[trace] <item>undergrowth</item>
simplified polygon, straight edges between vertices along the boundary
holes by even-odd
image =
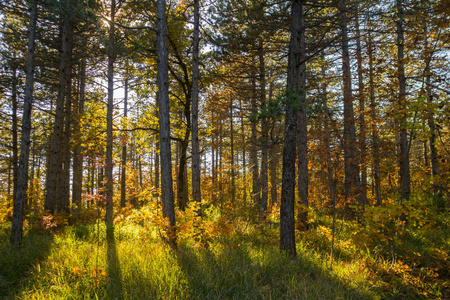
[[[368,211],[363,225],[341,219],[336,222],[334,257],[331,265],[330,252],[332,235],[331,218],[316,211],[311,211],[310,231],[297,233],[298,256],[293,260],[280,252],[278,243],[279,225],[270,214],[265,221],[258,222],[235,215],[225,217],[216,211],[205,212],[202,220],[196,215],[197,207],[191,207],[185,213],[177,212],[177,247],[173,248],[164,243],[167,223],[160,215],[160,207],[153,205],[138,209],[127,208],[117,213],[113,238],[107,239],[105,225],[99,220],[89,223],[71,222],[63,217],[46,216],[34,221],[27,229],[22,248],[10,249],[8,241],[10,227],[6,221],[0,227],[0,298],[9,299],[449,299],[449,225],[432,226],[415,224],[400,230],[394,219],[383,218],[384,225],[380,227],[378,215],[384,211]]]

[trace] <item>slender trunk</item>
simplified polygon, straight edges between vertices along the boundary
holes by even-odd
[[[397,0],[397,11],[398,15],[397,26],[397,51],[397,70],[399,86],[398,102],[399,126],[400,135],[399,140],[399,150],[398,154],[399,170],[400,204],[409,200],[411,190],[410,185],[410,174],[409,157],[408,144],[407,121],[406,89],[406,81],[404,65],[404,36],[403,21],[404,23],[403,14],[403,0]],[[401,219],[405,220],[404,215]]]
[[[160,185],[160,145],[159,134],[154,138],[156,138],[155,147],[155,188],[158,192],[159,191]],[[155,96],[156,107],[155,111],[156,115],[157,118],[159,113],[158,114],[159,108],[158,110],[159,104],[159,93],[157,92]]]
[[[31,174],[28,180],[32,184],[30,184],[28,200],[26,207],[27,208],[31,210],[32,209],[35,196],[35,186],[36,188],[35,181],[35,176],[36,156],[36,151],[35,144],[34,142],[31,148],[31,150],[32,160],[30,170],[31,168]]]
[[[95,191],[94,189],[95,187],[95,169],[96,171],[95,164],[95,163],[92,159],[90,162],[91,171],[90,190],[90,194],[93,195],[94,195]]]
[[[219,187],[220,199],[222,200],[223,198],[223,169],[222,162],[223,136],[223,127],[222,118],[220,121],[219,132],[220,130],[219,137],[219,145],[218,154],[219,156],[217,160],[219,173]],[[221,205],[223,204],[222,201],[220,203]]]
[[[10,156],[8,160],[8,179],[7,192],[8,196],[7,201],[7,208],[8,208],[12,207],[12,203],[10,202],[11,198],[10,197],[12,196],[11,193],[12,182],[11,178],[13,165],[12,160],[13,162],[12,153],[10,153]],[[14,197],[12,199],[12,201],[14,201]]]
[[[17,74],[17,70],[15,66],[12,71],[13,75],[12,82],[12,100],[11,98],[12,104],[12,143],[12,160],[13,182],[13,199],[15,199],[16,195],[17,184],[18,166],[18,132],[17,109],[17,85],[18,81]],[[15,60],[15,54],[14,57]]]
[[[236,191],[235,180],[235,169],[234,148],[234,134],[233,113],[233,101],[234,100],[230,99],[230,136],[231,166],[231,198],[233,205],[235,202],[235,195]]]
[[[423,154],[424,162],[423,162],[425,170],[427,171],[425,171],[428,175],[428,169],[429,165],[428,158],[428,153],[427,140],[424,140],[423,143]]]
[[[70,46],[69,50],[69,54],[68,73],[66,79],[66,93],[65,97],[64,128],[64,147],[63,156],[64,154],[63,163],[63,175],[64,175],[62,184],[64,193],[62,206],[70,210],[70,176],[71,154],[71,148],[70,141],[71,137],[72,107],[72,50]]]
[[[299,39],[299,57],[300,61],[299,72],[299,89],[301,89],[303,94],[300,98],[300,108],[297,113],[297,139],[296,143],[298,148],[297,152],[298,164],[298,188],[300,199],[299,211],[298,212],[299,230],[306,231],[308,228],[308,163],[307,151],[308,153],[307,138],[307,117],[306,112],[307,108],[306,95],[306,49],[305,36],[304,13],[304,1],[300,1],[300,11],[299,20],[300,24]]]
[[[55,113],[55,118],[51,142],[49,157],[46,191],[46,196],[44,208],[52,213],[63,212],[69,212],[69,202],[68,195],[65,184],[66,174],[64,171],[65,163],[65,146],[66,142],[64,129],[65,125],[65,100],[67,96],[68,89],[67,85],[70,77],[70,66],[72,43],[72,28],[70,20],[70,8],[67,2],[62,13],[63,17],[61,31],[62,29],[62,50],[60,59],[58,91]]]
[[[120,205],[123,209],[126,205],[126,178],[127,150],[127,140],[128,138],[126,134],[125,134],[123,138],[122,154],[121,177],[121,192]],[[128,77],[125,77],[124,90],[125,88],[124,95],[124,124],[127,124],[128,104]]]
[[[188,205],[188,201],[186,185],[187,177],[186,171],[187,161],[187,151],[189,144],[189,131],[190,130],[186,129],[185,135],[183,140],[179,144],[179,153],[180,151],[179,164],[177,178],[177,200],[179,209],[184,211]]]
[[[261,168],[260,172],[261,192],[261,198],[259,208],[259,214],[261,219],[264,220],[266,216],[266,214],[268,203],[268,138],[269,140],[268,132],[269,134],[268,121],[267,116],[263,116],[261,123],[262,127],[261,140]],[[265,59],[265,55],[263,41],[261,40],[258,42],[260,43],[258,52],[259,56],[260,90],[260,98],[261,106],[264,107],[266,106],[266,82]]]
[[[35,66],[34,57],[35,59],[35,40],[37,17],[37,0],[32,0],[30,3],[30,17],[27,53],[26,70],[25,93],[23,113],[22,124],[22,133],[21,138],[20,155],[18,165],[18,170],[16,194],[14,201],[13,216],[10,242],[12,246],[20,246],[22,241],[23,223],[23,207],[26,200],[27,184],[27,174],[30,144],[31,124],[31,114],[33,95],[34,76]]]
[[[98,162],[99,164],[97,170],[97,193],[102,196],[105,195],[105,186],[103,180],[104,182],[104,169],[103,165],[104,165],[103,157],[104,153],[103,148]]]
[[[215,188],[215,175],[216,171],[215,166],[215,135],[213,135],[211,139],[211,168],[212,186],[213,191]]]
[[[295,170],[297,113],[294,108],[300,103],[299,87],[300,79],[301,52],[300,47],[300,38],[302,29],[301,24],[302,5],[300,0],[292,0],[291,25],[290,33],[291,31],[288,59],[287,82],[287,92],[285,110],[285,130],[283,152],[282,186],[280,214],[280,249],[287,252],[291,256],[296,256],[294,204],[295,200]]]
[[[199,148],[198,125],[198,112],[199,90],[199,43],[200,37],[199,22],[200,18],[199,5],[199,0],[194,0],[194,25],[193,48],[193,59],[192,82],[192,122],[191,120],[192,128],[192,190],[193,200],[198,206],[197,214],[201,216],[201,210],[200,206],[201,200],[201,186],[200,182],[201,178],[200,173],[200,159]]]
[[[243,173],[242,177],[243,177],[242,181],[243,187],[243,202],[244,206],[245,206],[247,202],[247,198],[246,177],[246,139],[245,135],[244,118],[243,108],[242,104],[242,100],[239,100],[240,110],[241,131],[242,139],[242,165]]]
[[[154,179],[153,175],[154,165],[155,146],[153,142],[151,142],[150,145],[150,149],[152,149],[149,155],[149,165],[148,169],[149,179],[149,184],[155,185],[154,184]]]
[[[442,197],[442,192],[440,189],[439,178],[440,174],[438,154],[436,146],[436,126],[434,118],[433,105],[433,96],[431,86],[431,54],[428,43],[428,30],[425,26],[425,51],[427,56],[426,60],[427,62],[425,72],[426,74],[425,79],[427,96],[428,106],[427,122],[430,130],[430,135],[429,139],[431,156],[431,171],[433,182],[432,184],[433,188],[433,194]],[[425,161],[427,160],[427,156],[425,152]],[[426,141],[424,147],[426,152]]]
[[[328,96],[327,88],[327,84],[325,80],[326,73],[325,66],[322,66],[321,72],[322,76],[322,91],[321,91],[323,99],[324,107],[324,142],[326,150],[326,158],[328,189],[330,202],[333,203],[335,196],[336,190],[335,192],[335,187],[333,173],[333,168],[331,158],[331,140],[330,121],[331,115],[328,107],[327,94]]]
[[[269,164],[270,196],[270,206],[274,206],[277,202],[277,168],[279,160],[278,158],[279,154],[278,153],[277,147],[278,146],[274,145],[269,149]]]
[[[142,190],[143,186],[143,172],[142,161],[142,157],[141,153],[138,157],[138,162],[139,178],[139,186]]]
[[[72,201],[78,209],[80,208],[82,197],[83,169],[83,165],[84,159],[81,153],[81,147],[79,144],[75,146],[73,158],[73,180]],[[82,116],[84,113],[85,91],[86,89],[86,59],[84,56],[81,60],[80,73],[79,97],[75,104],[74,111],[75,111],[74,132],[77,134],[80,130],[80,123]],[[87,38],[83,39],[83,46],[86,46]]]
[[[374,188],[375,200],[377,207],[382,205],[381,191],[380,168],[380,163],[378,135],[377,116],[376,110],[375,95],[374,75],[373,56],[374,51],[373,46],[373,42],[371,34],[371,29],[369,25],[368,38],[368,47],[369,69],[369,92],[371,113],[372,135],[372,144],[373,166],[373,176]],[[368,22],[370,25],[370,18]]]
[[[113,121],[114,99],[114,65],[116,57],[116,53],[114,48],[115,42],[115,35],[114,24],[116,9],[116,0],[111,0],[110,17],[109,37],[108,54],[108,67],[107,71],[108,89],[107,116],[107,127],[106,150],[106,165],[105,169],[106,183],[106,208],[105,221],[108,228],[113,228]]]
[[[356,19],[356,31],[357,61],[358,83],[359,112],[359,147],[360,151],[359,162],[361,173],[360,194],[359,199],[359,203],[362,207],[362,214],[364,213],[365,207],[367,203],[367,171],[366,162],[367,158],[366,143],[365,141],[366,137],[365,110],[364,84],[363,79],[362,55],[361,38],[360,33],[359,14],[357,14]]]
[[[253,204],[257,209],[260,204],[261,198],[261,191],[259,173],[258,159],[257,146],[257,125],[256,120],[251,120],[251,148],[250,157],[252,168],[252,196]],[[251,100],[252,112],[253,115],[256,115],[257,111],[256,87],[255,78],[252,78],[252,84],[253,96]]]
[[[168,218],[171,226],[175,226],[175,217],[174,202],[172,182],[172,170],[170,136],[170,121],[169,98],[168,65],[167,34],[166,4],[164,0],[157,0],[157,56],[158,60],[157,64],[158,74],[159,114],[160,140],[161,177],[161,186],[163,217]],[[175,236],[170,235],[172,243],[175,243]]]
[[[344,183],[344,195],[346,204],[352,203],[358,198],[360,183],[357,150],[357,145],[355,121],[353,106],[353,99],[351,81],[351,76],[348,33],[347,16],[347,8],[344,1],[340,0],[339,5],[340,15],[340,22],[342,33],[342,62],[343,80],[344,114],[344,130],[343,137],[344,159],[344,172],[345,176]]]

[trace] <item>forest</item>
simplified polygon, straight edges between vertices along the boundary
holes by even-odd
[[[450,299],[450,0],[68,0],[0,0],[0,299]]]

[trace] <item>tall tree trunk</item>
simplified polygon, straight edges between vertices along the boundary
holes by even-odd
[[[110,15],[109,39],[108,56],[108,67],[107,71],[108,89],[107,116],[106,160],[105,172],[106,180],[106,209],[105,220],[107,228],[113,229],[113,121],[114,99],[114,65],[117,55],[114,48],[115,42],[115,35],[114,24],[116,9],[116,0],[111,0]]]
[[[359,203],[362,207],[361,216],[364,212],[367,202],[367,169],[366,162],[367,158],[366,143],[365,141],[366,137],[365,110],[365,106],[364,85],[363,78],[362,55],[361,38],[360,33],[359,12],[356,17],[356,38],[357,54],[356,52],[357,60],[358,84],[359,112],[359,147],[360,151],[359,162],[361,173],[361,177]]]
[[[326,66],[322,65],[321,73],[322,77],[322,92],[321,90],[324,106],[324,142],[326,149],[326,156],[327,176],[329,199],[330,203],[334,202],[336,192],[335,187],[335,180],[333,174],[334,173],[331,158],[331,141],[330,120],[331,116],[329,111],[327,98],[328,94],[327,89],[327,84],[325,79],[326,73],[325,67]]]
[[[375,200],[377,207],[382,205],[381,191],[380,168],[380,163],[378,134],[377,115],[376,111],[375,94],[374,76],[373,55],[374,53],[372,35],[371,37],[370,18],[368,21],[369,25],[368,36],[367,34],[368,42],[368,47],[369,69],[369,92],[371,113],[372,135],[372,144],[373,166],[373,176],[374,188]]]
[[[188,160],[187,155],[187,150],[189,145],[189,141],[190,129],[186,129],[185,133],[184,138],[179,144],[179,149],[180,155],[178,171],[177,178],[177,199],[178,205],[180,210],[185,210],[188,204],[188,195],[186,187],[187,177],[186,171],[187,161]]]
[[[65,184],[66,174],[64,171],[65,151],[65,134],[64,130],[65,124],[65,100],[67,96],[68,89],[67,85],[70,77],[70,66],[72,43],[72,28],[70,18],[71,11],[69,3],[64,3],[62,9],[63,20],[61,29],[62,33],[62,40],[59,73],[58,93],[56,102],[55,117],[51,142],[47,175],[46,196],[44,208],[52,213],[63,212],[68,213],[70,209],[68,195]]]
[[[81,147],[79,144],[75,146],[73,158],[73,177],[72,198],[73,205],[74,203],[77,208],[80,208],[82,199],[83,167],[84,158],[81,154]],[[80,129],[80,122],[82,117],[84,113],[84,108],[86,85],[86,56],[81,59],[80,71],[79,96],[75,104],[74,109],[75,115],[74,128],[74,132],[78,133]],[[83,38],[83,46],[85,47],[87,43],[87,38]]]
[[[423,143],[423,156],[424,160],[423,165],[424,163],[425,172],[428,173],[428,170],[427,170],[429,166],[428,157],[428,153],[427,140],[424,140]]]
[[[256,120],[251,120],[251,149],[250,156],[252,172],[252,196],[253,204],[257,209],[260,204],[261,198],[261,191],[259,173],[257,146],[257,125]],[[252,84],[253,96],[251,100],[252,114],[256,116],[257,110],[257,103],[256,94],[257,96],[255,78],[252,78]]]
[[[125,135],[123,139],[122,154],[121,176],[121,192],[120,205],[123,209],[126,205],[126,175],[127,153],[127,140],[128,138],[126,134]],[[124,86],[125,90],[124,95],[124,115],[125,123],[123,124],[127,124],[128,104],[128,78],[126,75],[125,79],[125,83]]]
[[[64,112],[64,135],[63,168],[63,180],[62,184],[64,193],[62,198],[64,202],[63,207],[67,207],[70,211],[70,177],[71,155],[71,147],[70,143],[71,135],[72,111],[72,46],[69,49],[69,61],[67,66],[68,72],[66,79],[66,90]]]
[[[242,181],[243,187],[243,202],[244,206],[245,206],[247,202],[247,198],[246,177],[246,140],[244,122],[244,115],[242,103],[242,102],[241,98],[239,101],[240,109],[240,113],[239,111],[241,124],[242,145],[242,165],[243,173],[242,177],[243,177]]]
[[[233,100],[231,97],[230,102],[230,141],[231,161],[231,198],[233,205],[235,202],[236,187],[235,182],[235,171],[236,165],[235,167],[234,150],[234,133],[233,112]]]
[[[222,118],[220,119],[219,134],[219,145],[217,162],[218,166],[217,168],[219,171],[219,179],[218,177],[219,183],[220,203],[222,206],[223,202],[223,158],[222,154],[223,144],[223,125]]]
[[[200,206],[201,202],[200,165],[199,142],[198,131],[198,119],[199,85],[199,45],[200,35],[199,22],[200,24],[199,0],[194,0],[194,20],[193,53],[192,85],[192,122],[191,120],[192,128],[192,190],[193,200],[198,206],[197,214],[201,216],[201,210]]]
[[[260,173],[261,191],[261,198],[259,208],[259,214],[261,219],[264,220],[266,216],[267,209],[268,203],[268,151],[269,127],[267,116],[263,116],[261,122],[262,127],[261,140],[261,169]],[[266,81],[265,60],[265,56],[264,47],[262,39],[258,42],[260,43],[258,51],[259,58],[260,92],[260,98],[261,106],[264,107],[266,106]]]
[[[157,53],[158,63],[157,61],[158,75],[159,111],[160,142],[161,176],[161,186],[163,210],[163,217],[168,218],[171,226],[175,226],[175,219],[174,202],[172,182],[172,165],[171,158],[170,135],[170,122],[169,99],[168,64],[167,35],[166,5],[165,0],[157,0]],[[175,242],[175,236],[170,235],[174,244]]]
[[[399,130],[400,134],[399,141],[399,150],[398,154],[399,172],[400,202],[400,204],[409,200],[411,190],[410,185],[410,177],[409,154],[408,144],[407,123],[406,87],[406,81],[404,65],[404,36],[403,21],[404,23],[403,14],[403,0],[397,0],[397,6],[398,20],[396,21],[397,25],[397,60],[397,70],[399,86],[398,104],[399,124]],[[401,219],[405,220],[404,215]]]
[[[299,89],[301,89],[303,94],[300,98],[300,108],[297,113],[297,129],[298,165],[298,188],[300,199],[300,204],[298,216],[299,226],[298,230],[306,231],[308,227],[308,159],[307,154],[308,150],[307,139],[307,117],[306,112],[307,108],[306,95],[306,49],[305,36],[304,13],[304,0],[300,1],[300,11],[299,20],[300,24],[299,39],[299,57],[300,61],[299,72]]]
[[[359,171],[357,151],[357,144],[354,112],[353,107],[353,100],[351,80],[350,60],[347,18],[347,8],[344,0],[340,0],[339,5],[340,15],[340,22],[342,33],[342,60],[343,82],[344,112],[344,130],[343,137],[344,159],[344,173],[345,177],[344,182],[344,196],[347,204],[356,200],[360,200],[358,196],[360,185]]]
[[[277,145],[273,145],[273,146],[269,148],[269,169],[270,191],[270,206],[276,205],[277,201],[277,168],[279,160],[278,158],[279,154],[278,155]]]
[[[431,172],[433,181],[432,185],[433,189],[433,194],[439,197],[442,197],[442,192],[440,188],[439,178],[440,174],[438,154],[436,146],[436,125],[434,120],[433,103],[433,96],[431,86],[431,64],[432,54],[429,48],[428,41],[428,29],[429,28],[425,27],[425,54],[427,55],[426,60],[425,79],[427,96],[428,108],[427,120],[428,126],[430,130],[430,137],[429,137],[431,157]],[[427,156],[425,153],[425,160],[427,160]],[[424,143],[426,153],[426,142],[425,145]]]
[[[143,155],[139,154],[138,159],[139,178],[139,186],[142,190],[143,186],[143,173],[142,160],[142,156]]]
[[[14,66],[12,71],[13,75],[12,82],[12,100],[11,98],[12,106],[12,148],[13,151],[12,156],[12,160],[13,182],[13,199],[15,199],[16,195],[17,184],[18,166],[18,132],[17,109],[17,85],[18,81],[17,74],[17,68],[15,65],[16,62],[14,60]],[[15,54],[14,57],[15,60]]]
[[[100,164],[97,169],[97,193],[102,196],[105,195],[104,175],[103,161],[102,157],[101,159],[100,157]],[[103,156],[103,150],[101,155]]]
[[[216,170],[215,165],[216,164],[215,159],[215,135],[213,134],[211,138],[211,160],[212,158],[211,165],[211,169],[212,187],[212,192],[214,191],[215,187]]]
[[[160,187],[160,143],[159,134],[157,134],[155,138],[156,138],[155,147],[155,189],[158,191]],[[159,114],[159,92],[157,92],[155,96],[156,107],[155,111],[156,115],[157,118]]]
[[[301,0],[292,0],[291,15],[291,31],[288,59],[287,82],[287,91],[285,109],[285,130],[283,150],[282,190],[281,195],[280,220],[280,249],[287,252],[291,256],[296,256],[294,204],[295,198],[295,170],[297,113],[294,108],[300,103],[300,86],[301,44],[301,22],[302,7]]]
[[[15,198],[13,196],[12,201],[11,201],[10,197],[12,196],[11,193],[11,188],[13,184],[11,179],[13,164],[13,157],[12,159],[13,154],[11,152],[10,155],[8,162],[8,177],[7,192],[8,196],[7,201],[7,208],[9,208],[13,206],[12,203],[13,202]]]
[[[27,53],[26,70],[25,93],[23,113],[22,124],[22,133],[21,138],[20,155],[18,165],[18,170],[16,194],[14,201],[13,216],[10,243],[14,246],[20,246],[22,241],[23,223],[23,207],[26,200],[27,185],[28,163],[30,146],[31,124],[31,114],[33,95],[34,76],[35,66],[34,57],[35,59],[35,39],[37,19],[37,0],[32,0],[30,3],[30,17]]]

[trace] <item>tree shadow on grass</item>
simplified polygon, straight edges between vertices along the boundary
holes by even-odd
[[[108,228],[106,237],[107,243],[107,254],[108,276],[107,291],[109,299],[123,299],[122,274],[120,266],[120,263],[117,252],[117,248],[114,233],[114,228]]]
[[[9,240],[5,238],[0,240],[0,298],[14,298],[19,292],[24,283],[33,276],[33,271],[37,268],[38,264],[46,259],[50,253],[53,241],[53,235],[49,234],[37,235],[39,234],[29,234],[23,239],[22,246],[15,248],[10,247]]]
[[[213,251],[180,246],[177,252],[178,263],[187,278],[189,294],[192,299],[369,299],[369,296],[348,286],[348,284],[329,275],[326,270],[321,269],[302,257],[290,259],[279,253],[275,246],[258,252],[244,246],[228,245],[217,251]]]

